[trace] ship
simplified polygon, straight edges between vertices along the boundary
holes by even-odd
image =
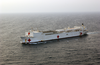
[[[41,42],[44,42],[52,40],[56,40],[59,39],[57,40],[64,38],[74,37],[78,36],[82,36],[86,34],[87,34],[88,30],[87,29],[84,25],[83,22],[81,26],[75,26],[72,28],[69,27],[62,29],[51,30],[45,31],[34,30],[30,30],[27,32],[25,32],[25,36],[21,37],[22,41],[19,43],[26,44],[37,44]]]

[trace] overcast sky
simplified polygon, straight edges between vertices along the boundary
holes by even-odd
[[[37,12],[41,13],[44,12],[42,13],[55,12],[100,12],[100,0],[0,0],[0,13],[39,13]]]

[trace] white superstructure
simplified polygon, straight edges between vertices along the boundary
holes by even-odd
[[[83,25],[81,26],[74,26],[74,28],[70,28],[70,27],[62,29],[53,30],[45,31],[35,31],[31,30],[27,32],[25,32],[25,36],[20,38],[23,40],[22,41],[21,43],[28,44],[36,44],[36,43],[45,41],[57,39],[66,38],[70,37],[81,36],[85,34],[87,34],[87,28]]]

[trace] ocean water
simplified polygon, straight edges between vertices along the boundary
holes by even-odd
[[[36,14],[32,13],[34,14],[0,14],[0,65],[100,65],[100,13],[55,13],[57,14],[52,13],[46,14],[47,13]],[[45,43],[41,44],[33,45],[26,45],[20,44],[21,38],[19,37],[24,36],[25,32],[33,28],[34,30],[38,29],[39,30],[54,30],[64,28],[69,26],[72,27],[77,26],[81,26],[82,22],[87,27],[88,31],[88,35],[87,35],[80,37],[76,37],[63,39],[59,40],[49,41]]]

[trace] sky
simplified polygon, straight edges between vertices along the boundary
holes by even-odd
[[[51,13],[52,12],[56,13],[57,11],[57,13],[62,12],[100,12],[100,0],[0,0],[0,13]]]

